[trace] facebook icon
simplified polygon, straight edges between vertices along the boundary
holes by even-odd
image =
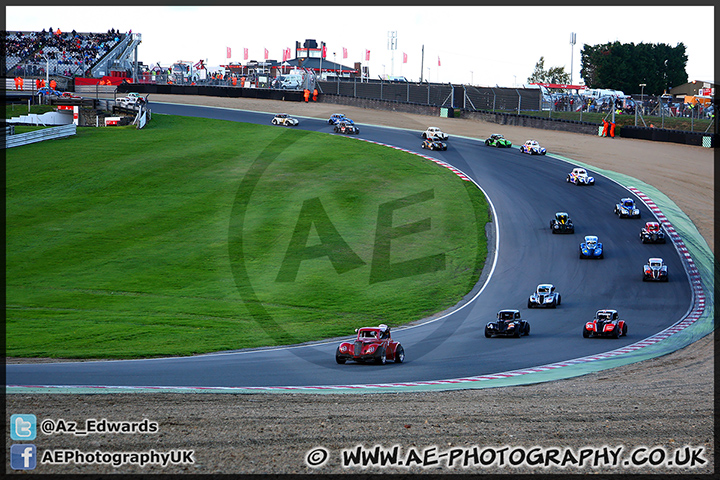
[[[11,446],[11,468],[15,470],[31,470],[36,468],[36,446],[32,444],[15,444]]]

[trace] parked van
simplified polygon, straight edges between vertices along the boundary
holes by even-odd
[[[303,80],[301,75],[285,75],[280,77],[279,78],[279,89],[301,89]]]

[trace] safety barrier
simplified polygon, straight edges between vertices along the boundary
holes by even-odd
[[[4,148],[8,148],[25,145],[47,140],[63,138],[70,136],[75,135],[77,126],[73,124],[63,126],[47,128],[31,132],[12,135],[8,135],[6,129],[5,143]]]
[[[650,127],[630,126],[623,126],[620,130],[620,136],[624,138],[633,138],[664,142],[680,143],[682,144],[702,146],[708,148],[714,148],[718,146],[720,139],[720,135],[714,133],[692,132],[677,130],[662,129]]]

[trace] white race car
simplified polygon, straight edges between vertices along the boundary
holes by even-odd
[[[271,122],[274,125],[294,126],[298,125],[299,121],[285,113],[279,113],[281,114],[276,114],[273,118]]]
[[[546,155],[546,149],[540,146],[540,144],[535,140],[527,140],[524,144],[519,147],[520,151],[523,153],[534,155]]]
[[[432,127],[428,127],[426,131],[422,133],[422,139],[432,139],[445,141],[450,137],[446,133],[442,132],[440,128],[430,126]]]
[[[555,292],[555,286],[551,284],[539,284],[536,289],[535,293],[531,294],[528,300],[528,308],[539,307],[545,307],[554,308],[561,303],[561,298],[559,293]]]
[[[595,181],[594,177],[588,175],[587,171],[583,168],[574,168],[571,173],[568,174],[566,180],[569,183],[573,183],[576,185],[594,185]]]

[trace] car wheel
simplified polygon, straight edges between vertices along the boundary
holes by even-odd
[[[603,259],[604,257],[604,253],[601,253],[598,257],[599,259]]]
[[[612,338],[616,338],[615,339],[619,338],[621,333],[620,328],[616,325],[613,330],[612,333]]]
[[[345,364],[346,362],[346,358],[339,355],[339,353],[336,353],[336,362],[339,364]]]
[[[556,308],[557,304],[556,300],[554,298],[550,306],[552,308]]]
[[[514,328],[513,336],[517,338],[518,338],[521,336],[522,332],[522,327],[519,326]]]
[[[557,299],[557,305],[560,305],[561,303],[561,295],[558,294]]]
[[[386,351],[385,347],[381,347],[381,349],[376,360],[377,363],[382,365],[386,364],[387,359],[386,356]]]
[[[395,360],[394,358],[395,363],[403,363],[405,357],[404,350],[402,346],[398,344],[395,351]]]
[[[569,183],[571,182],[569,181],[571,181],[569,176],[566,177],[566,182]]]
[[[421,148],[424,149],[428,148],[426,147],[425,144],[421,144]]]
[[[622,332],[622,336],[627,336],[627,324],[623,324]]]
[[[533,302],[532,304],[531,300],[528,300],[528,304],[527,305],[528,309],[534,308],[533,307]]]
[[[487,338],[491,338],[492,334],[487,326],[486,325],[484,332],[485,337]]]
[[[485,142],[486,147],[487,146],[489,146],[489,142],[487,139]]]
[[[585,327],[583,327],[583,337],[585,338],[589,338],[591,334],[591,332]]]

